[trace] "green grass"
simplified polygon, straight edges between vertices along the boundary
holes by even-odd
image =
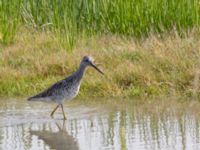
[[[13,42],[17,31],[21,26],[35,29],[36,30],[46,30],[53,31],[59,40],[61,46],[71,49],[76,43],[78,38],[83,35],[90,36],[90,35],[112,33],[121,35],[127,37],[142,37],[147,36],[151,33],[165,33],[172,30],[174,28],[181,34],[187,30],[199,26],[200,12],[200,4],[198,0],[181,0],[177,1],[173,0],[110,0],[63,0],[9,0],[2,0],[0,3],[0,25],[1,41],[4,43],[9,43]]]

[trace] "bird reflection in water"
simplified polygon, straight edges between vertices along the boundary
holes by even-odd
[[[65,121],[63,121],[63,127],[61,128],[57,122],[56,125],[59,130],[58,132],[44,131],[40,131],[30,130],[30,134],[31,136],[35,135],[36,136],[40,139],[44,141],[50,148],[50,149],[63,150],[78,150],[79,148],[77,143],[74,138],[70,135],[68,133],[65,128]]]

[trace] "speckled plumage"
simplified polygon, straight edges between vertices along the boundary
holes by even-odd
[[[27,99],[30,101],[43,101],[50,102],[50,101],[58,103],[58,105],[54,111],[53,111],[51,115],[52,117],[54,113],[59,106],[60,104],[63,110],[63,108],[63,104],[64,100],[72,100],[78,94],[80,87],[82,78],[84,74],[84,72],[87,66],[91,66],[95,68],[98,71],[103,74],[101,70],[100,70],[94,65],[93,60],[91,57],[87,56],[85,56],[81,62],[79,67],[77,71],[70,76],[64,79],[59,81],[48,88],[42,92],[36,95],[29,98]],[[64,115],[64,111],[63,111],[63,115]],[[65,116],[64,117],[65,119]]]
[[[79,68],[77,72],[76,72],[72,75],[62,80],[61,80],[54,84],[44,91],[34,96],[29,98],[28,100],[32,100],[47,101],[54,101],[60,104],[64,102],[64,100],[70,100],[72,99],[78,94],[81,82],[85,68]]]

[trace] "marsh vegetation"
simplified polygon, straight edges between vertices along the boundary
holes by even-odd
[[[0,23],[1,41],[4,43],[9,43],[14,41],[14,38],[19,28],[23,26],[37,30],[42,30],[51,31],[60,38],[60,43],[64,42],[66,44],[70,47],[74,46],[78,38],[83,35],[103,34],[107,33],[118,34],[130,37],[141,37],[149,35],[149,33],[161,33],[170,31],[174,27],[180,34],[185,32],[184,30],[190,29],[199,25],[200,13],[200,4],[198,0],[182,0],[178,1],[170,0],[148,0],[150,1],[142,0],[124,0],[126,1],[118,0],[76,0],[77,1],[67,0],[63,1],[59,0],[54,1],[52,0],[17,0],[19,1],[11,0],[9,1],[1,0],[0,5]]]
[[[129,97],[134,96],[139,97],[160,96],[164,95],[191,96],[198,97],[199,93],[199,67],[200,49],[199,30],[200,4],[198,0],[182,0],[178,1],[170,0],[151,0],[147,2],[146,0],[128,0],[124,1],[118,0],[104,0],[100,1],[96,0],[79,0],[75,1],[67,0],[63,1],[41,0],[8,0],[10,1],[2,0],[0,3],[0,76],[0,96],[19,96],[30,95],[39,91],[54,82],[65,77],[77,68],[82,56],[87,54],[92,55],[105,71],[107,76],[105,79],[99,76],[89,68],[82,86],[80,96],[125,96]]]
[[[102,63],[98,66],[103,69],[106,75],[105,77],[100,76],[94,69],[89,68],[86,72],[79,96],[91,96],[96,97],[103,96],[108,97],[106,96],[148,97],[173,95],[190,97],[199,95],[199,77],[200,41],[196,32],[191,32],[188,36],[184,38],[172,33],[162,38],[153,35],[141,41],[137,41],[133,39],[123,39],[117,36],[110,35],[102,36],[95,36],[85,39],[80,39],[72,52],[68,53],[64,48],[60,47],[58,42],[51,33],[24,31],[17,35],[15,44],[8,46],[1,45],[0,60],[0,95],[7,96],[20,96],[31,95],[38,92],[75,71],[84,55],[89,54],[95,58],[97,63]]]

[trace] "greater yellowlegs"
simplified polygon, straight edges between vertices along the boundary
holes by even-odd
[[[28,101],[42,101],[51,102],[55,102],[58,104],[52,112],[51,114],[51,118],[60,105],[61,106],[64,119],[66,119],[65,112],[64,114],[63,104],[66,99],[67,101],[71,100],[78,94],[80,87],[82,78],[84,74],[86,67],[91,66],[96,69],[96,70],[102,74],[104,73],[95,65],[93,60],[92,57],[88,56],[84,56],[77,71],[70,76],[64,79],[57,82],[42,92],[36,95],[29,98],[28,97]]]

